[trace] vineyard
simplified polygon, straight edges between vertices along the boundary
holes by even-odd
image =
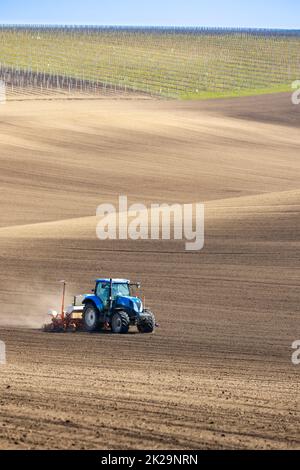
[[[34,93],[61,92],[69,94],[77,91],[96,94],[137,93],[144,95],[191,99],[225,96],[237,96],[290,90],[292,81],[300,78],[300,31],[239,30],[170,28],[74,27],[0,26],[0,79],[6,83],[8,92],[24,92],[29,90]]]

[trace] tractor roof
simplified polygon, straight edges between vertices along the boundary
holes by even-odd
[[[130,283],[131,282],[127,279],[112,279],[113,283],[117,284],[122,283],[122,284],[126,283]],[[103,278],[99,279],[96,279],[96,282],[110,282],[110,279],[108,278]]]

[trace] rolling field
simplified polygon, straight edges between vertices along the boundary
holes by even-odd
[[[115,91],[133,91],[146,93],[150,95],[174,98],[196,99],[226,96],[254,95],[271,92],[289,91],[293,81],[300,77],[300,31],[289,32],[244,30],[183,29],[135,28],[33,27],[9,27],[1,26],[0,31],[0,55],[1,75],[8,69],[12,74],[20,76],[25,71],[32,73],[32,83],[36,83],[36,73],[43,77],[36,88],[36,92],[49,88],[48,74],[52,76],[55,84],[50,87],[65,88],[70,92],[74,89],[74,78],[78,87],[87,81],[91,82],[97,88],[116,87]],[[24,81],[21,77],[18,84],[21,88]]]
[[[0,448],[171,449],[259,448],[266,449],[300,448],[299,368],[291,364],[292,342],[299,338],[300,178],[299,146],[300,108],[291,104],[290,94],[282,94],[209,101],[117,100],[39,101],[10,102],[0,108],[0,192],[0,337],[7,345],[7,364],[0,367]],[[160,326],[153,335],[130,334],[119,337],[108,333],[46,334],[37,329],[45,321],[48,308],[59,305],[60,279],[68,279],[68,296],[90,290],[94,279],[100,275],[141,280],[147,305],[152,307]],[[99,241],[96,237],[96,207],[103,202],[116,202],[118,194],[127,194],[130,202],[205,203],[205,247],[201,252],[187,253],[181,241]]]

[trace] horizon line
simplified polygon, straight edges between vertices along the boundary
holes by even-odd
[[[216,26],[194,25],[175,25],[155,24],[151,25],[135,24],[115,24],[75,23],[31,23],[27,22],[23,23],[3,22],[5,23],[0,23],[0,27],[6,26],[7,27],[24,27],[28,26],[33,27],[62,27],[77,28],[81,27],[102,28],[127,28],[152,29],[156,28],[171,29],[195,29],[230,30],[250,30],[263,31],[267,30],[276,31],[300,31],[299,27],[292,28],[276,27],[272,27],[264,26],[266,27],[244,26]]]

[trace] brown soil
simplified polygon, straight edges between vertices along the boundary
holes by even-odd
[[[0,229],[0,337],[7,345],[7,365],[0,368],[0,448],[185,448],[300,448],[299,401],[299,367],[291,364],[292,342],[300,337],[299,321],[300,201],[299,178],[300,112],[290,101],[290,95],[283,95],[205,102],[122,101],[9,102],[0,108],[0,164],[1,168]],[[36,329],[45,321],[47,309],[59,303],[60,279],[68,279],[68,295],[90,291],[94,277],[103,275],[141,280],[147,305],[155,312],[160,326],[153,335],[130,334],[122,336],[107,333],[47,334]],[[103,202],[115,202],[119,194],[127,194],[130,202],[204,202],[206,207],[205,249],[188,254],[181,241],[140,241],[100,242],[95,235],[97,205]]]

